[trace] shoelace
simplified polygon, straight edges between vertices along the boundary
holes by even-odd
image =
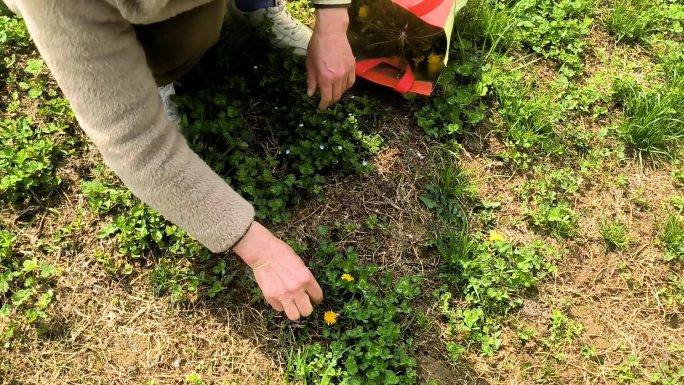
[[[298,26],[298,22],[292,17],[290,13],[286,11],[284,6],[281,2],[276,2],[276,6],[268,8],[268,12],[274,16],[271,19],[274,23],[286,31],[290,32],[295,30]]]

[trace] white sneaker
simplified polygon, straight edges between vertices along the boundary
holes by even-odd
[[[181,122],[181,118],[176,105],[171,99],[171,96],[175,95],[175,89],[173,83],[160,87],[159,86],[158,91],[163,105],[166,111],[167,116],[169,120],[178,126]]]
[[[234,1],[230,0],[228,7],[228,15],[232,18],[240,18],[247,19],[252,25],[259,25],[268,19],[273,22],[272,29],[273,35],[271,39],[272,44],[279,48],[292,48],[296,55],[306,56],[307,48],[312,34],[312,30],[295,19],[292,16],[286,9],[284,0],[275,0],[275,7],[269,7],[247,12],[240,11],[236,6]]]

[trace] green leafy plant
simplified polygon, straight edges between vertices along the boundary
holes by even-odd
[[[441,288],[436,294],[440,300],[442,314],[448,321],[447,332],[451,339],[467,345],[476,343],[483,354],[492,355],[501,345],[500,333],[504,317],[522,305],[525,292],[534,286],[550,272],[556,271],[548,261],[554,256],[553,250],[540,242],[521,247],[505,241],[492,241],[476,236],[471,239],[466,235],[449,234],[435,240],[438,253],[446,263],[442,278],[450,284]],[[452,305],[453,293],[458,293],[463,305]],[[451,358],[457,359],[458,355]]]
[[[577,215],[570,205],[567,199],[577,191],[581,181],[571,169],[549,170],[543,167],[537,167],[534,172],[542,178],[527,182],[523,189],[523,198],[527,200],[529,206],[525,211],[534,226],[557,237],[570,237],[577,229]]]
[[[3,148],[0,152],[0,177],[0,192],[2,199],[8,201],[27,200],[32,199],[34,195],[54,188],[59,185],[60,179],[55,175],[53,163],[60,153],[59,149],[48,135],[61,130],[57,125],[51,125],[39,130],[33,127],[29,118],[21,118],[15,121],[7,120],[0,122],[0,144]]]
[[[501,328],[504,318],[522,304],[525,292],[533,287],[549,273],[556,270],[550,262],[556,252],[539,241],[527,246],[520,246],[508,241],[500,234],[493,231],[488,236],[469,230],[469,217],[462,205],[475,200],[477,192],[469,185],[466,175],[445,161],[427,188],[427,192],[421,199],[425,205],[436,212],[437,221],[431,243],[443,262],[440,278],[446,283],[434,293],[439,302],[440,311],[447,324],[447,349],[454,361],[474,343],[484,355],[492,355],[501,345]]]
[[[660,240],[665,250],[665,259],[668,261],[679,261],[684,263],[684,221],[676,214],[669,215],[664,224],[664,228]]]
[[[684,382],[684,367],[678,370],[676,367],[672,367],[666,363],[662,364],[658,367],[658,371],[653,373],[648,376],[649,385],[676,385],[680,384]]]
[[[417,123],[429,137],[440,139],[450,139],[461,133],[465,127],[472,127],[484,119],[485,104],[481,101],[488,91],[487,84],[482,78],[482,63],[481,53],[476,50],[471,41],[467,40],[458,40],[455,44],[451,54],[453,58],[439,79],[434,97],[427,99],[425,105],[416,112]]]
[[[550,95],[540,95],[535,92],[533,84],[523,79],[523,73],[519,71],[511,71],[500,68],[494,68],[490,74],[495,94],[499,103],[498,113],[501,117],[503,138],[507,148],[502,157],[519,168],[528,169],[536,160],[563,155],[567,147],[561,144],[555,131],[555,127],[558,122],[558,110],[549,108],[551,104]]]
[[[40,262],[36,257],[25,257],[18,253],[15,247],[17,240],[16,235],[0,227],[0,297],[2,305],[0,309],[0,318],[6,318],[10,320],[0,332],[0,340],[11,339],[17,330],[21,330],[23,325],[36,323],[47,318],[47,310],[54,298],[54,292],[51,286],[51,279],[57,272],[56,268],[49,264]]]
[[[561,63],[561,72],[567,76],[573,76],[580,72],[583,66],[581,55],[586,43],[584,39],[587,34],[592,23],[591,13],[593,9],[593,1],[589,0],[522,0],[514,3],[512,10],[517,22],[514,32],[516,40],[540,54]]]
[[[570,344],[583,333],[584,329],[583,325],[571,319],[558,309],[553,309],[551,316],[552,323],[550,329],[550,341],[553,346],[560,346]]]
[[[629,354],[625,359],[621,365],[617,368],[614,375],[616,380],[621,383],[630,384],[635,383],[638,379],[642,378],[642,374],[639,368],[640,363],[638,359],[634,354]]]
[[[255,206],[258,218],[278,222],[287,219],[287,209],[297,202],[302,194],[319,194],[328,174],[333,172],[352,173],[370,170],[369,155],[379,150],[382,140],[376,132],[368,131],[363,119],[373,111],[371,100],[360,96],[350,96],[345,102],[334,106],[324,113],[318,111],[315,102],[306,95],[306,77],[302,60],[286,52],[271,49],[266,28],[254,28],[237,24],[224,36],[215,53],[190,75],[197,89],[180,90],[176,101],[183,114],[183,131],[193,149],[218,173],[240,193]],[[245,63],[259,63],[245,69]]]
[[[674,273],[670,275],[668,285],[658,290],[658,294],[660,298],[662,298],[664,303],[671,308],[676,309],[680,307],[684,308],[684,279]]]
[[[235,270],[228,267],[224,258],[216,260],[208,250],[192,239],[182,230],[166,221],[157,213],[132,196],[131,192],[115,184],[105,172],[98,179],[82,182],[82,189],[90,207],[94,212],[102,214],[116,214],[111,222],[107,223],[96,235],[102,239],[116,238],[118,252],[130,261],[157,256],[156,264],[149,278],[152,292],[156,295],[170,295],[173,301],[187,301],[189,294],[195,294],[202,286],[204,295],[211,299],[220,293],[226,293],[236,274]],[[132,267],[128,261],[120,261],[104,252],[96,253],[96,259],[111,273],[129,273]]]
[[[420,294],[420,277],[406,276],[396,280],[389,274],[379,274],[377,266],[360,263],[357,253],[352,250],[338,251],[333,243],[322,240],[316,254],[317,265],[312,268],[321,271],[319,280],[326,294],[325,313],[317,315],[298,335],[306,341],[290,357],[288,367],[289,376],[293,383],[307,383],[312,384],[327,383],[352,384],[415,384],[417,379],[410,315],[415,312],[410,302]]]
[[[606,221],[599,224],[599,231],[609,248],[619,249],[623,249],[627,248],[630,242],[630,239],[628,235],[628,230],[625,224],[617,220],[615,221]]]
[[[603,18],[603,22],[607,29],[617,37],[619,41],[646,43],[651,35],[658,33],[667,35],[672,34],[681,34],[684,17],[684,5],[664,0],[651,1],[637,0],[613,0],[611,9]]]
[[[31,57],[31,42],[23,21],[12,17],[0,16],[0,84],[2,112],[0,116],[0,202],[6,203],[25,202],[49,195],[60,183],[60,178],[55,174],[55,164],[66,155],[73,153],[75,140],[65,134],[74,121],[66,101],[49,81],[42,60]],[[16,111],[25,103],[34,106],[30,117]]]
[[[185,379],[189,385],[206,385],[206,383],[203,379],[202,376],[196,373],[191,373],[185,377]]]

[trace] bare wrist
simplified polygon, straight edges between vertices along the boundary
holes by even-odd
[[[347,8],[318,8],[316,11],[316,20],[315,31],[323,33],[346,33],[349,22],[348,12]]]
[[[233,247],[231,250],[241,258],[246,264],[250,265],[255,262],[256,256],[255,251],[259,246],[255,243],[259,243],[257,233],[260,233],[260,225],[254,220],[250,225],[245,233]]]

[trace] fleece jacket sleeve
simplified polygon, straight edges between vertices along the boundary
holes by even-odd
[[[351,5],[352,0],[311,0],[312,5],[317,8],[338,7],[347,7]]]
[[[147,66],[144,52],[137,40],[131,24],[114,8],[101,0],[17,0],[16,4],[40,53],[71,104],[79,123],[101,152],[105,161],[133,193],[169,220],[185,230],[213,252],[225,251],[234,245],[248,229],[254,218],[254,208],[233,190],[191,150],[175,125],[166,117],[153,76]]]

